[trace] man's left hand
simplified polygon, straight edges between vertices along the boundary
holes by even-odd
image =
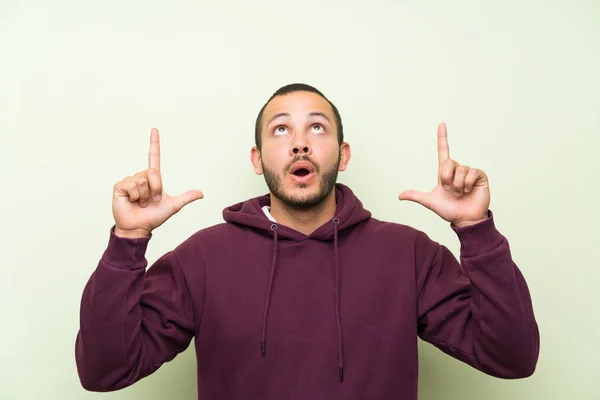
[[[490,194],[488,178],[484,172],[478,169],[462,165],[450,158],[448,145],[446,125],[442,122],[438,127],[438,179],[436,187],[429,193],[412,190],[404,191],[399,195],[399,199],[412,201],[420,204],[429,209],[454,226],[462,227],[478,223],[488,218],[488,209],[490,202]]]

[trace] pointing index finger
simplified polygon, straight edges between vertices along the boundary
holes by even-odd
[[[447,137],[447,129],[445,123],[441,122],[438,127],[437,137],[438,155],[439,166],[441,167],[444,161],[449,158],[449,147]]]
[[[149,154],[148,158],[149,162],[149,168],[155,169],[160,172],[160,142],[159,133],[156,128],[152,128],[151,133]]]

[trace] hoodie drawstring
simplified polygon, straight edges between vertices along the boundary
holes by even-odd
[[[264,356],[266,352],[266,338],[267,322],[268,314],[270,306],[271,296],[272,289],[275,271],[277,263],[278,237],[278,226],[275,224],[271,224],[271,229],[274,235],[272,264],[271,269],[269,281],[267,290],[265,308],[264,312],[263,321],[261,341],[261,354]]]
[[[335,311],[338,336],[338,346],[339,368],[339,372],[340,382],[343,382],[344,372],[343,347],[343,342],[340,311],[340,273],[339,260],[338,237],[338,226],[340,222],[338,218],[333,218],[334,228],[334,275],[335,287],[334,291],[335,299]]]
[[[333,218],[334,230],[334,296],[335,314],[337,330],[338,342],[339,380],[343,383],[344,373],[343,346],[343,341],[341,321],[340,302],[340,295],[341,289],[339,259],[338,236],[338,227],[341,221],[337,218]],[[272,224],[270,228],[273,232],[273,254],[270,275],[267,289],[263,319],[261,341],[261,353],[264,357],[266,353],[266,339],[267,323],[270,306],[272,289],[277,262],[278,248],[278,228],[277,224]]]

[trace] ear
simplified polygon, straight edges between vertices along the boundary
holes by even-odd
[[[258,146],[253,146],[251,150],[251,154],[250,156],[251,162],[257,175],[262,175],[263,173],[260,150],[256,147]]]
[[[345,142],[340,145],[340,162],[338,170],[341,171],[345,171],[349,162],[351,158],[351,149],[349,144]]]

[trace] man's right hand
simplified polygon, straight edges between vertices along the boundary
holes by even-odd
[[[191,190],[177,197],[171,197],[164,192],[160,169],[160,143],[158,130],[153,128],[151,132],[149,159],[149,168],[114,184],[112,208],[115,222],[115,234],[121,237],[134,238],[145,237],[189,203],[203,198],[203,193],[197,190]]]

